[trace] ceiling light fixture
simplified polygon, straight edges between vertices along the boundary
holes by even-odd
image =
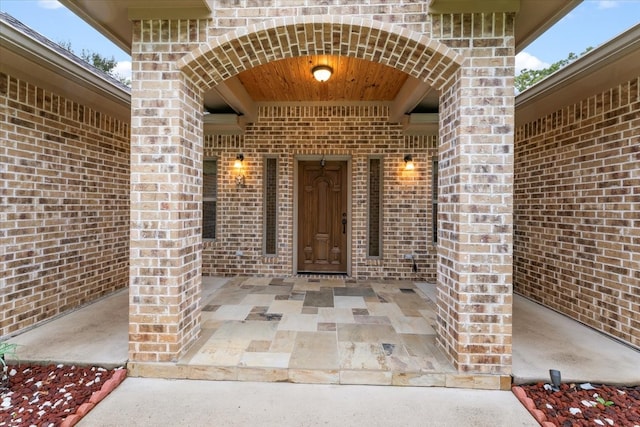
[[[332,68],[328,66],[324,65],[318,65],[320,66],[316,66],[312,69],[312,73],[315,79],[320,82],[326,82],[331,76],[333,72]]]

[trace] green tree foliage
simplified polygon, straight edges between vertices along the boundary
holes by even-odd
[[[79,55],[82,59],[96,68],[108,74],[118,80],[122,83],[129,86],[131,84],[130,80],[115,73],[115,69],[118,63],[113,56],[108,58],[96,52],[94,52],[83,49],[80,55]],[[61,47],[75,54],[71,46],[71,42],[69,41],[58,43]]]
[[[83,49],[80,55],[81,58],[90,64],[108,74],[112,75],[114,69],[117,65],[117,62],[113,56],[111,58],[107,58],[98,53],[89,51]]]
[[[578,55],[572,52],[566,58],[556,62],[544,69],[536,70],[523,69],[515,78],[515,86],[517,91],[521,92],[528,88],[567,65],[574,61],[589,51],[593,49],[592,47],[588,47],[585,51]]]

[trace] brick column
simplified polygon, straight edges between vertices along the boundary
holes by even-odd
[[[513,84],[514,60],[513,15],[508,13],[482,14],[434,15],[434,28],[442,38],[442,42],[457,49],[467,57],[455,80],[441,95],[439,184],[438,336],[439,342],[460,373],[509,375],[511,371],[512,277],[512,228],[514,93]]]
[[[202,104],[200,91],[189,83],[175,66],[175,61],[193,47],[185,42],[198,36],[188,21],[146,21],[134,23],[132,104],[130,290],[129,357],[132,362],[175,362],[198,336],[200,328],[201,250],[201,179],[202,157]]]

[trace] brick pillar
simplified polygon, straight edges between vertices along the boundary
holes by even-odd
[[[198,37],[196,32],[191,31],[190,21],[146,21],[134,23],[134,40],[132,50],[133,73],[132,94],[130,294],[129,341],[129,359],[134,362],[175,362],[198,336],[200,329],[201,245],[202,104],[200,91],[192,86],[176,68],[175,61],[193,47],[183,41]]]
[[[438,332],[439,343],[451,358],[459,372],[506,375],[511,374],[512,294],[512,228],[514,93],[513,84],[514,62],[513,15],[508,13],[440,15],[433,17],[442,42],[456,48],[465,55],[466,59],[455,80],[441,95],[439,165],[439,187]]]

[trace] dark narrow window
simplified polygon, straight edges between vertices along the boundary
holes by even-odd
[[[278,182],[277,178],[278,174],[278,159],[274,157],[267,157],[264,161],[264,250],[264,254],[268,256],[275,256],[277,253],[277,212]]]
[[[432,180],[431,184],[432,190],[432,239],[433,243],[437,243],[438,211],[438,161],[436,157],[432,161]]]
[[[382,158],[369,158],[368,163],[368,251],[367,255],[374,258],[381,257],[382,237],[382,169]]]
[[[204,160],[203,181],[203,225],[202,227],[204,239],[216,239],[217,211],[217,160]]]

